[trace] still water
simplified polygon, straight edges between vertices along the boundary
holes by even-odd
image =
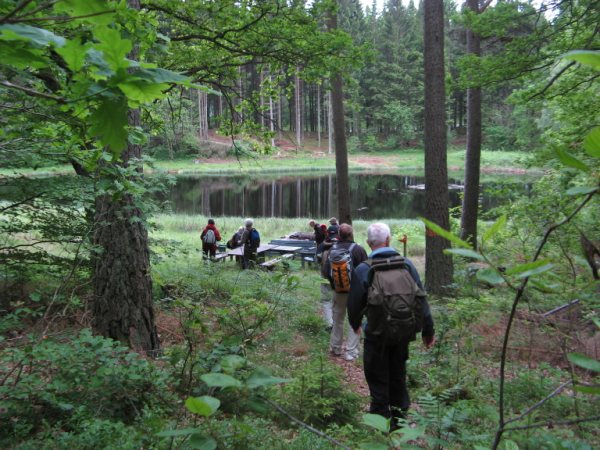
[[[173,211],[177,213],[200,214],[208,216],[279,217],[309,217],[324,219],[337,214],[336,178],[334,174],[324,175],[267,177],[238,177],[180,176],[168,195]],[[412,187],[424,184],[424,177],[371,174],[350,174],[350,196],[353,219],[415,218],[424,214],[425,192]],[[484,211],[498,205],[513,193],[527,193],[531,188],[531,181],[526,182],[508,176],[495,178],[493,182],[483,182],[481,204]],[[452,207],[459,206],[462,180],[452,178],[449,182],[457,188],[450,190],[450,203]]]

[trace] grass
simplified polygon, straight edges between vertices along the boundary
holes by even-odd
[[[264,173],[335,172],[335,155],[321,152],[310,152],[301,150],[281,155],[277,153],[268,155],[259,155],[237,159],[233,157],[219,160],[198,160],[192,155],[172,160],[156,160],[151,168],[147,168],[147,172],[190,173],[215,174]],[[402,171],[403,173],[422,172],[424,168],[424,154],[422,149],[403,149],[392,151],[379,151],[349,154],[349,170],[354,171]],[[522,168],[527,154],[516,151],[482,151],[481,169],[493,169]],[[21,174],[33,176],[44,176],[60,174],[72,174],[72,166],[64,164],[32,169],[0,169],[0,177]],[[454,147],[448,150],[448,166],[451,171],[462,171],[464,167],[465,149]]]
[[[154,221],[157,226],[151,234],[152,239],[169,239],[179,241],[188,249],[199,249],[201,244],[199,235],[207,222],[208,217],[200,215],[168,214],[155,215]],[[403,245],[395,240],[405,234],[408,238],[408,255],[424,255],[425,240],[423,223],[417,220],[403,219],[384,219],[380,221],[389,225],[395,238],[393,245],[401,250]],[[267,243],[273,239],[280,238],[295,231],[309,232],[308,222],[310,218],[260,218],[255,220],[255,226],[261,235],[261,243]],[[225,243],[243,222],[244,218],[240,217],[213,217],[222,236],[222,243]],[[374,221],[357,220],[353,222],[354,234],[354,240],[368,250],[366,242],[368,226]]]

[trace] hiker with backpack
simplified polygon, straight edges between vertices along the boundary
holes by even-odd
[[[327,229],[327,235],[329,239],[338,239],[339,237],[339,231],[340,225],[338,225],[337,218],[333,217],[329,219],[330,226]]]
[[[333,324],[330,339],[330,350],[333,356],[344,356],[345,361],[351,361],[358,358],[360,337],[353,329],[348,329],[345,350],[343,354],[343,338],[346,321],[346,309],[353,269],[368,258],[365,249],[353,241],[353,230],[350,225],[344,223],[339,226],[339,240],[334,242],[329,252],[323,269],[327,275],[333,292],[332,308]]]
[[[217,242],[221,240],[221,237],[219,232],[215,225],[215,221],[209,218],[207,226],[203,230],[201,234],[203,257],[215,257],[217,249]]]
[[[253,219],[247,219],[243,222],[245,226],[240,243],[243,247],[242,268],[247,270],[252,265],[256,265],[257,251],[260,245],[260,236],[258,231],[253,226]]]
[[[322,244],[325,240],[327,236],[327,228],[324,224],[320,224],[318,223],[314,220],[310,220],[308,224],[310,228],[314,229],[314,234],[315,240],[317,247]]]
[[[326,323],[326,331],[331,332],[333,325],[333,317],[332,308],[333,290],[331,287],[329,280],[329,275],[326,269],[326,262],[330,251],[335,241],[333,241],[327,238],[316,248],[315,261],[319,266],[321,275],[320,291],[320,295],[322,315]]]
[[[409,342],[416,340],[416,334],[420,332],[425,346],[429,349],[435,342],[433,320],[418,273],[411,261],[401,256],[394,248],[390,247],[391,232],[389,227],[382,223],[376,223],[369,226],[367,232],[368,237],[367,242],[372,251],[367,261],[357,266],[352,277],[348,303],[348,315],[351,328],[360,335],[363,316],[368,320],[364,329],[364,370],[371,396],[370,413],[378,414],[391,419],[391,429],[399,427],[398,419],[405,419],[410,403],[406,380],[406,362],[409,356]]]
[[[243,233],[245,228],[244,226],[240,226],[237,231],[233,234],[229,241],[227,241],[226,246],[229,249],[233,249],[237,248],[241,246],[241,241]]]

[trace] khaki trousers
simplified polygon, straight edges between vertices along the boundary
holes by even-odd
[[[330,338],[330,348],[333,353],[337,354],[341,354],[343,349],[343,344],[344,328],[347,328],[347,336],[345,348],[346,354],[356,358],[359,354],[360,337],[351,329],[347,320],[347,309],[346,311],[348,297],[348,293],[338,293],[334,291],[333,294],[332,313],[333,319],[333,326]]]

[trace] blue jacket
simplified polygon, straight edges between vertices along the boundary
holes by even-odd
[[[361,325],[363,316],[367,307],[368,279],[369,265],[364,262],[356,267],[352,275],[350,289],[347,306],[349,323],[353,330],[358,329]],[[424,320],[422,334],[424,336],[434,336],[434,325],[433,320],[428,303],[425,300],[424,309]],[[384,247],[375,250],[369,255],[369,259],[386,258],[400,255],[393,247]],[[423,288],[418,272],[410,260],[406,258],[405,259],[410,274],[415,281],[419,288]],[[365,338],[369,338],[368,324],[365,329]]]

